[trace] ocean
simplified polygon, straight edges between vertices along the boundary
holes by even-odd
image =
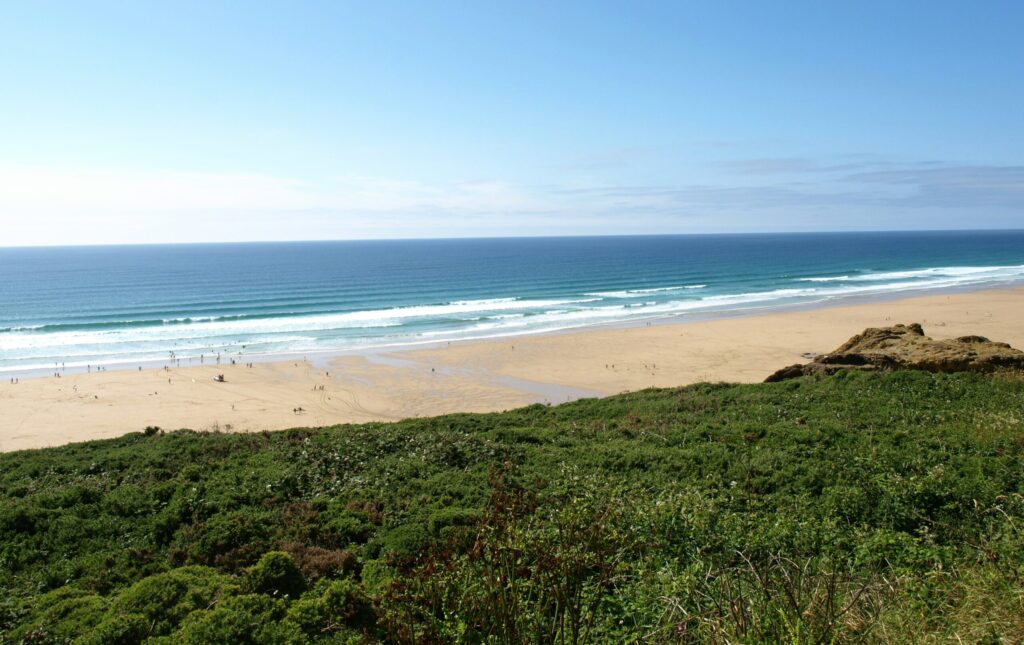
[[[11,375],[52,372],[56,363],[69,370],[161,364],[211,361],[216,355],[241,361],[276,355],[349,350],[517,335],[607,324],[704,317],[828,302],[1011,284],[1024,280],[1024,231],[712,235],[262,243],[38,248],[0,248],[0,373]]]

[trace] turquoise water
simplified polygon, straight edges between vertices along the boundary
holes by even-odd
[[[959,232],[664,236],[280,243],[0,249],[0,372],[22,374],[63,364],[69,369],[160,361],[205,359],[218,353],[232,357],[354,349],[534,333],[601,324],[688,317],[924,291],[1008,284],[1024,280],[1024,232]]]

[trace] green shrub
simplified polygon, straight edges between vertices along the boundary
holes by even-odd
[[[365,513],[344,509],[326,515],[322,531],[325,541],[333,546],[344,547],[354,544],[361,544],[366,542],[373,533],[375,529],[374,525],[369,522]]]
[[[117,615],[140,615],[145,617],[153,635],[163,635],[171,633],[192,612],[210,607],[235,593],[237,586],[231,578],[209,568],[200,566],[188,566],[145,578],[118,595],[111,605],[111,613]]]
[[[454,508],[438,510],[431,514],[428,520],[429,531],[434,537],[444,539],[450,534],[450,530],[462,527],[472,526],[476,524],[480,516],[480,512],[474,509]]]
[[[310,639],[321,637],[330,630],[324,604],[320,597],[307,595],[289,604],[286,620],[297,627]]]
[[[399,559],[414,558],[423,551],[424,547],[431,543],[431,536],[423,524],[416,522],[398,526],[384,533],[380,540],[380,551],[384,556]]]
[[[243,595],[229,598],[211,610],[195,612],[185,622],[182,627],[170,640],[187,645],[297,645],[306,643],[307,639],[296,625],[282,620],[286,614],[286,606],[284,602],[265,595]]]
[[[336,622],[349,627],[366,629],[372,627],[376,620],[372,604],[355,581],[348,579],[332,581],[320,598],[328,621],[332,623]]]
[[[102,599],[94,594],[70,586],[66,586],[42,595],[35,599],[26,619],[10,634],[12,642],[65,642],[88,632],[103,620],[105,607]]]
[[[1016,642],[1024,640],[1019,584],[1024,575],[1024,479],[1019,466],[1024,458],[1024,380],[1019,376],[848,373],[837,377],[752,385],[705,384],[511,411],[275,433],[143,433],[51,449],[0,454],[0,642],[137,641],[144,623],[149,645],[204,641],[331,642],[545,642],[557,639],[602,642]]]
[[[243,586],[248,593],[255,593],[266,594],[277,597],[285,597],[298,598],[307,587],[302,573],[289,553],[273,551],[263,555],[257,564],[252,567],[246,574]]]
[[[94,628],[75,641],[75,645],[132,645],[143,642],[150,634],[150,624],[146,617],[140,614],[115,614],[109,615]]]
[[[40,527],[46,516],[46,511],[22,502],[13,500],[9,501],[4,500],[0,505],[0,536],[5,540],[13,539],[19,534],[32,534]]]
[[[123,485],[115,488],[103,498],[103,505],[106,511],[116,516],[123,517],[129,517],[151,513],[153,506],[151,499],[143,487],[132,485]]]
[[[251,564],[269,547],[269,538],[274,529],[274,518],[270,513],[255,509],[243,509],[215,515],[204,522],[198,524],[183,540],[190,560],[200,564],[217,565],[233,571]]]
[[[361,584],[368,594],[375,596],[380,596],[384,594],[391,585],[400,575],[397,569],[391,566],[382,560],[370,560],[364,564],[361,573]]]

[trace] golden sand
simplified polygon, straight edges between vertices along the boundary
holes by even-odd
[[[234,365],[115,371],[22,380],[19,384],[0,383],[0,452],[116,436],[150,426],[203,430],[254,431],[407,418],[458,412],[501,411],[537,402],[558,403],[569,399],[707,381],[758,382],[782,366],[805,361],[804,353],[826,353],[865,328],[920,321],[928,335],[940,339],[972,334],[1024,347],[1024,288],[926,296],[900,300],[683,323],[675,322],[641,327],[592,329],[563,333],[454,343],[441,347],[338,356],[316,362],[286,361]],[[212,380],[218,372],[226,375],[224,384]]]

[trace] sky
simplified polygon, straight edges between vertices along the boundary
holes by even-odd
[[[0,246],[333,239],[869,230],[1024,228],[1024,2],[952,2],[644,2],[490,2],[138,1],[106,2],[0,2]]]

